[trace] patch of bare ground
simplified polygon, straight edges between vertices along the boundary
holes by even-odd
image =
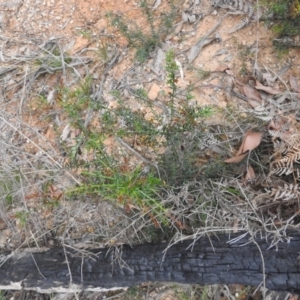
[[[189,118],[189,114],[182,109],[211,106],[224,109],[233,105],[239,109],[256,108],[232,93],[236,78],[245,86],[249,77],[258,75],[263,72],[276,79],[272,88],[286,90],[290,73],[296,78],[300,77],[300,63],[299,50],[295,47],[282,56],[272,46],[273,34],[263,22],[252,21],[242,29],[229,33],[232,28],[241,21],[243,16],[226,14],[226,9],[212,7],[210,0],[196,1],[175,1],[170,32],[159,34],[159,45],[150,50],[143,64],[137,63],[136,56],[137,47],[133,46],[120,27],[113,27],[109,11],[123,18],[130,31],[137,28],[145,35],[151,35],[151,24],[140,8],[140,4],[134,1],[38,0],[8,1],[0,0],[0,98],[1,158],[0,179],[1,201],[0,208],[0,247],[6,251],[28,247],[52,246],[64,243],[73,247],[90,247],[113,246],[125,243],[134,243],[170,237],[168,232],[161,234],[157,218],[149,213],[149,207],[138,207],[136,203],[125,202],[121,196],[115,202],[89,195],[71,195],[65,192],[83,185],[85,167],[93,161],[95,154],[86,144],[86,132],[94,132],[100,135],[106,153],[117,158],[120,173],[139,167],[146,175],[150,167],[163,174],[157,161],[159,156],[172,150],[165,146],[166,137],[160,134],[149,142],[147,134],[121,134],[132,123],[123,112],[127,110],[147,121],[158,133],[165,127],[172,128]],[[146,293],[148,299],[205,299],[199,294],[206,292],[212,297],[216,292],[221,299],[243,299],[247,287],[216,287],[200,291],[170,288],[158,288],[147,285],[131,299],[144,299]],[[177,68],[175,81],[178,103],[170,105],[171,88],[166,70],[166,54],[174,50]],[[167,1],[156,1],[150,5],[154,17],[153,26],[157,29],[171,9],[171,3]],[[175,195],[170,195],[166,202],[176,203],[180,208],[182,198],[191,219],[202,218],[201,214],[192,214],[193,194],[190,198],[183,193],[186,185]],[[189,226],[171,210],[167,212],[172,224],[179,234],[188,232]],[[218,124],[223,121],[224,115],[216,111],[211,119],[207,118],[205,127],[217,128]],[[195,160],[199,166],[215,158],[216,154],[202,148],[203,155]],[[89,80],[86,102],[78,103],[83,87],[85,80]],[[109,119],[119,108],[121,112],[112,126],[106,129]],[[191,146],[183,142],[177,150],[178,157]],[[170,121],[170,112],[174,107],[183,113]],[[231,217],[227,223],[236,228],[241,220]],[[110,295],[118,299],[129,299],[127,295]],[[103,295],[89,295],[90,299],[102,299]],[[218,133],[223,146],[226,138]],[[105,169],[105,176],[111,176],[110,170]],[[243,123],[240,138],[246,129]]]

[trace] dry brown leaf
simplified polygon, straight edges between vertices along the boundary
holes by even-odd
[[[250,150],[250,151],[257,147],[259,144],[259,142],[257,146],[251,148],[251,136],[255,135],[253,136],[255,136],[256,132],[254,134],[252,130],[253,129],[249,129],[245,134],[241,145],[239,149],[236,154],[236,156],[237,156],[244,153],[248,150]],[[245,145],[247,141],[247,145],[245,147]],[[250,138],[247,137],[249,137],[250,135]],[[248,142],[247,140],[248,138]]]
[[[243,85],[242,88],[242,90],[245,96],[247,96],[249,99],[257,101],[260,104],[262,104],[262,100],[259,92],[255,89],[247,85]]]
[[[253,132],[252,131],[250,128],[245,134],[243,138],[242,143],[240,146],[239,150],[237,151],[236,156],[238,156],[242,154],[243,153],[244,153],[243,149],[245,142],[245,140],[247,136],[249,133],[249,132]]]
[[[247,151],[251,151],[257,147],[260,144],[262,137],[263,134],[259,132],[252,132],[251,128],[247,133],[248,133],[245,137],[244,143],[243,144],[242,153],[244,153]]]
[[[247,101],[250,105],[252,108],[262,107],[260,106],[262,105],[255,100],[248,99]]]
[[[249,165],[245,176],[245,180],[250,181],[254,179],[255,177],[255,173],[252,167]]]
[[[289,77],[291,87],[293,91],[300,93],[300,89],[298,85],[298,81],[297,78],[290,73],[290,79]]]
[[[257,90],[261,90],[273,95],[280,94],[283,92],[278,89],[270,86],[265,86],[260,83],[260,82],[256,80],[256,85],[255,87]]]
[[[241,145],[235,156],[228,159],[224,160],[224,162],[231,163],[238,163],[243,160],[243,158],[247,155],[248,151],[252,151],[254,149],[260,144],[262,137],[262,133],[257,132],[253,132],[252,129],[249,129],[245,134]]]
[[[183,27],[184,23],[184,21],[182,21],[178,23],[176,27],[174,32],[176,36],[178,34],[179,34]]]
[[[237,79],[235,79],[235,82],[241,94],[246,95],[248,99],[247,100],[250,105],[254,108],[255,108],[262,105],[262,100],[258,91],[249,86],[245,86],[244,84]]]
[[[248,154],[246,153],[243,154],[229,158],[229,159],[224,160],[224,162],[229,163],[238,163],[244,159],[244,157]]]

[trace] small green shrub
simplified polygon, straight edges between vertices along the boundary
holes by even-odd
[[[272,29],[277,36],[279,37],[296,35],[300,33],[299,23],[300,19],[300,5],[299,0],[295,0],[291,1],[287,0],[272,0],[265,4],[269,7],[269,12],[272,16],[272,20],[274,24],[272,25]]]
[[[175,18],[176,14],[176,8],[172,1],[169,2],[171,8],[169,12],[163,12],[160,16],[156,16],[149,1],[145,0],[140,0],[140,9],[143,14],[146,18],[147,24],[147,28],[142,30],[137,24],[132,23],[132,20],[128,21],[124,16],[112,13],[107,14],[107,16],[110,20],[111,25],[118,29],[122,35],[126,38],[130,46],[136,49],[136,59],[141,63],[145,62],[148,58],[150,54],[155,48],[161,44],[163,37],[170,33],[173,26],[173,22]]]

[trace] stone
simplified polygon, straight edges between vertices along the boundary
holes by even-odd
[[[158,94],[159,93],[161,89],[160,88],[157,84],[154,83],[151,87],[148,93],[148,98],[151,100],[155,100],[157,98]]]

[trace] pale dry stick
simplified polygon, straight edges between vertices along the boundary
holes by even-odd
[[[286,228],[292,220],[298,215],[300,214],[300,210],[297,210],[299,211],[295,211],[297,212],[289,218],[289,219],[284,222],[288,223],[286,225]]]
[[[51,74],[56,73],[54,72],[62,70],[62,67],[50,67],[46,65],[44,65],[32,72],[31,73],[32,75],[33,73],[30,84],[31,83],[41,75],[48,73]],[[78,77],[79,78],[81,78],[80,74],[78,72],[74,67],[77,66],[79,66],[86,63],[90,63],[88,62],[75,62],[77,63],[67,64],[66,63],[67,67],[72,68],[74,72]]]
[[[93,97],[93,101],[94,99],[95,103],[99,103],[102,96],[103,90],[103,86],[107,77],[109,72],[113,67],[120,55],[119,51],[115,51],[114,55],[106,67],[102,74],[100,83],[98,89],[94,94]],[[84,124],[84,126],[86,129],[92,119],[92,115],[94,108],[92,105],[88,110],[86,116]]]
[[[244,192],[244,191],[241,187],[239,182],[236,183],[239,185],[240,189],[244,196],[251,208],[256,217],[256,222],[262,224],[263,229],[265,232],[269,232],[273,234],[277,233],[276,237],[280,239],[284,236],[278,232],[278,230],[273,231],[275,230],[269,231],[271,230],[267,227],[274,224],[273,228],[277,229],[273,222],[271,223],[273,224],[266,223],[269,221],[267,220],[262,220],[259,216],[256,209],[255,209],[253,205]],[[246,230],[250,232],[253,228],[253,226],[250,227]],[[277,244],[278,242],[277,240],[276,244],[272,243],[270,247],[272,247]],[[247,218],[247,223],[249,227],[249,218]],[[261,228],[259,228],[259,231],[261,231]],[[254,218],[253,216],[253,220],[255,220]],[[272,221],[271,217],[270,220]]]
[[[18,82],[11,87],[11,89],[15,88],[20,85],[20,82],[24,81],[23,85],[23,89],[22,96],[19,106],[19,110],[18,113],[21,114],[22,106],[25,99],[25,95],[24,97],[25,93],[26,95],[25,90],[27,85],[26,83],[27,79],[26,78],[33,73],[28,74],[28,65],[25,69],[25,75],[24,80],[22,80]],[[12,65],[15,65],[20,64],[24,62],[24,61],[24,60],[19,59],[15,57],[13,59],[17,60],[17,62]],[[27,60],[26,61],[25,59],[25,63],[29,61],[29,59]],[[12,70],[16,70],[19,68],[15,68]]]
[[[157,169],[158,175],[161,179],[160,172],[160,168],[156,163],[152,162],[149,160],[145,158],[135,150],[131,147],[124,141],[121,138],[117,137],[116,136],[117,141],[123,146],[131,152],[146,164],[151,165],[152,165]]]
[[[114,65],[117,61],[118,57],[119,59],[120,54],[118,50],[116,50],[113,57],[112,58],[109,63],[106,67],[102,75],[100,83],[98,89],[95,94],[94,97],[94,99],[97,103],[101,99],[103,87],[105,81],[109,71]]]
[[[0,69],[0,76],[3,77],[5,76],[2,76],[6,73],[12,72],[18,69],[15,67],[9,67],[7,68]]]
[[[32,187],[41,186],[41,184],[48,182],[53,178],[55,178],[55,176],[51,176],[44,180],[33,183],[35,184],[30,184],[31,189]],[[34,174],[39,172],[41,170],[34,172],[30,172],[22,173],[23,176],[30,174]],[[18,193],[18,191],[16,191],[10,194],[12,196],[16,196]],[[0,199],[4,199],[5,197],[5,195],[1,196],[0,195]],[[14,178],[14,176],[11,176],[11,178]],[[6,179],[9,178],[7,175]],[[23,195],[23,190],[22,193]]]
[[[30,78],[26,81],[30,81],[30,84],[37,78],[41,75],[45,74],[47,73],[52,74],[55,72],[63,69],[63,66],[55,67],[50,67],[46,65],[43,64],[43,65],[30,73],[27,77]],[[88,62],[76,62],[69,64],[68,64],[64,62],[64,67],[66,66],[73,69],[74,73],[76,74],[79,79],[81,76],[78,72],[75,67],[80,65],[89,63],[91,61],[86,61]],[[57,58],[52,53],[48,52],[50,54],[55,58]],[[13,87],[16,87],[20,84],[18,83]],[[24,99],[23,98],[22,105],[24,101]],[[22,109],[22,106],[20,106],[20,109]],[[48,51],[46,50],[44,49],[44,51]],[[26,86],[28,85],[27,83]]]
[[[81,265],[81,272],[80,273],[81,281],[83,284],[83,271],[84,261],[84,257],[82,254]]]
[[[41,273],[41,272],[39,268],[33,255],[32,252],[30,252],[31,256],[38,271],[41,276],[45,279],[47,278]]]
[[[94,261],[96,261],[97,257],[101,252],[102,251],[95,253],[94,253],[87,251],[87,250],[75,247],[71,246],[73,245],[65,244],[64,242],[65,247],[72,249],[76,251],[82,255],[89,258],[90,259]]]
[[[224,107],[223,107],[226,112],[232,117],[237,126],[241,131],[244,135],[245,133],[241,127],[238,121],[227,108],[226,106]],[[221,104],[217,98],[216,98],[212,95],[210,95],[210,96],[213,100],[219,104]]]
[[[114,246],[110,246],[109,249],[110,251],[114,251],[113,252],[112,263],[113,269],[115,264],[113,262],[118,262],[120,268],[126,268],[128,270],[133,272],[133,271],[128,265],[122,258],[123,249],[121,248],[124,246],[120,245],[112,245]],[[112,249],[113,247],[113,250]]]
[[[136,228],[135,226],[131,228],[134,230],[134,235],[132,232],[129,236],[129,238],[133,237],[137,237],[140,243],[144,242],[145,241],[141,240],[138,234],[139,232],[143,235],[144,239],[144,240],[148,241],[148,237],[146,236],[142,230],[145,227],[146,223],[142,223],[139,227]]]
[[[23,85],[22,94],[20,101],[19,110],[19,114],[23,113],[22,112],[22,109],[23,103],[25,99],[26,91],[25,93],[26,88],[27,74],[28,70],[28,66],[25,67],[25,72]]]
[[[238,186],[239,186],[239,188],[245,198],[250,206],[252,210],[255,214],[258,220],[261,220],[259,221],[263,224],[262,220],[260,219],[258,214],[255,208],[251,202],[246,194],[245,193],[243,188],[242,190],[242,188],[239,181],[236,181]]]
[[[37,241],[34,235],[30,229],[30,231],[31,237],[35,243],[36,247],[36,248],[40,248],[40,246],[39,246]],[[28,247],[30,248],[29,244]]]
[[[227,243],[229,244],[233,244],[237,242],[245,237],[249,234],[249,232],[245,232],[245,233],[235,238],[228,241]]]
[[[226,296],[226,299],[235,300],[236,298],[237,297],[233,296],[228,286],[228,285],[225,284],[222,292],[223,292],[225,298]]]
[[[23,187],[23,183],[22,176],[20,176],[20,178],[21,192],[23,197],[23,201],[22,201],[27,211],[28,211],[28,208],[25,200],[25,196],[24,191],[22,187]]]
[[[109,242],[113,241],[118,239],[117,238],[117,237],[123,234],[127,230],[131,227],[133,227],[136,223],[142,219],[144,219],[145,215],[146,217],[148,213],[146,212],[144,213],[137,218],[137,219],[132,221],[129,225],[124,228],[112,237],[108,243],[107,241],[106,245],[109,245]],[[145,226],[144,222],[143,225],[139,228],[143,228]]]
[[[191,47],[190,52],[188,56],[188,59],[189,63],[192,63],[193,61],[198,55],[201,50],[207,43],[206,39],[220,26],[224,19],[226,15],[225,15],[209,30],[207,34],[206,34],[198,40],[196,44]]]
[[[215,216],[217,215],[217,210],[216,206],[210,206],[209,210],[206,209],[205,212],[207,215],[205,226],[203,226],[192,234],[194,240],[195,238],[196,240],[197,235],[201,235],[201,236],[214,228],[216,228],[213,224],[213,220],[218,220],[219,216]],[[174,240],[176,241],[180,241],[182,238],[182,232],[179,232],[178,230],[179,236],[174,236]],[[218,227],[218,231],[219,230],[223,231],[227,229],[229,227],[227,227],[221,226],[223,227]],[[208,220],[211,223],[209,224],[208,225]],[[202,208],[199,209],[202,211]],[[242,229],[237,229],[240,230]]]
[[[65,61],[63,55],[63,51],[60,45],[61,44],[58,44],[59,50],[60,48],[60,53],[62,68],[63,78],[63,82],[66,82],[66,74]]]
[[[20,119],[6,112],[4,113],[9,116],[14,118],[24,126],[26,126],[31,130],[40,138],[47,143],[47,145],[51,147],[51,150],[55,152],[56,151],[53,147],[45,137],[39,133],[39,132],[35,130],[30,126],[26,123]],[[6,145],[10,148],[13,146],[10,145]],[[18,150],[20,149],[18,148],[17,148]]]
[[[258,17],[256,21],[256,45],[255,56],[254,69],[254,73],[256,69],[258,70],[258,55],[259,39],[259,21],[260,17],[257,13]],[[258,0],[256,0],[256,8],[258,11]],[[254,75],[256,74],[252,74]]]
[[[14,126],[8,122],[1,116],[0,117],[1,121],[2,120],[9,126],[17,132],[22,136],[32,143],[32,144],[44,154],[56,165],[61,169],[65,171],[67,175],[71,177],[76,183],[80,185],[81,184],[72,174],[65,170],[64,170],[62,165],[60,164],[45,151],[38,145],[33,141],[30,139],[24,134]]]
[[[78,71],[73,67],[78,63],[69,64],[64,61],[62,53],[62,50],[59,44],[57,43],[55,43],[59,46],[61,55],[62,55],[62,59],[63,63],[62,62],[62,67],[54,68],[48,68],[54,71],[55,70],[59,70],[65,68],[65,66],[66,66],[73,69],[74,73],[80,78],[81,76]],[[57,59],[57,57],[50,51],[38,45],[38,47],[42,50],[46,52],[55,59]],[[88,62],[79,62],[80,65]]]
[[[131,147],[125,142],[120,138],[118,137],[116,137],[116,140],[123,146],[131,152],[146,164],[154,164],[151,161],[145,158],[135,150]]]
[[[67,266],[68,268],[70,279],[70,285],[71,287],[73,282],[72,278],[72,275],[69,262],[68,260],[67,253],[65,248],[65,244],[63,242],[62,244],[64,251],[64,253],[66,261]]]
[[[252,241],[257,247],[260,253],[262,262],[263,274],[263,288],[264,286],[263,293],[263,299],[266,299],[266,280],[265,265],[265,261],[263,255],[263,254],[259,245],[255,240],[256,239],[252,239]],[[260,286],[257,288],[258,289]],[[254,293],[255,294],[256,290]]]

